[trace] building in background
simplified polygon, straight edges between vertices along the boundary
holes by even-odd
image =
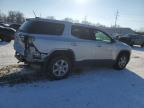
[[[115,37],[119,35],[124,36],[130,34],[136,34],[136,32],[130,28],[115,28],[103,27],[102,29],[107,33],[113,37],[115,38]]]

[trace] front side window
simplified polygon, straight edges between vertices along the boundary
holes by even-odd
[[[90,29],[85,27],[79,26],[74,25],[73,27],[72,25],[71,33],[72,35],[78,38],[83,39],[92,40],[91,34],[91,30]]]
[[[111,42],[111,38],[106,34],[100,31],[97,30],[94,32],[95,38],[98,42],[99,41],[107,42]]]

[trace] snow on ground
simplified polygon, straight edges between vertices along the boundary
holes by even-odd
[[[144,78],[144,48],[134,47],[132,53],[132,57],[130,62],[128,66],[127,67],[127,68],[135,73],[141,77]]]
[[[36,82],[26,84],[17,84],[11,87],[9,86],[0,86],[0,108],[56,108],[144,108],[144,53],[144,49],[139,48],[135,47],[133,50],[131,60],[126,69],[122,71],[118,71],[114,70],[110,67],[104,67],[86,68],[81,72],[79,74],[75,73],[71,74],[67,79],[56,81],[41,80]],[[0,51],[3,53],[0,53],[0,64],[5,65],[12,64],[16,64],[16,60],[13,56],[14,52],[12,48],[12,44],[8,44],[0,45]]]
[[[15,50],[14,52],[13,45],[14,42],[13,41],[9,44],[5,42],[0,42],[0,68],[7,65],[17,64],[18,61],[17,60],[14,56]]]

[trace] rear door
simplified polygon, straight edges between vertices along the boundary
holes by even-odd
[[[76,37],[73,39],[73,42],[71,42],[72,49],[74,50],[76,57],[77,61],[88,60],[94,59],[95,51],[94,52],[95,44],[92,37],[92,29],[90,29],[90,28],[79,25],[73,25],[71,29],[71,33],[72,37]]]

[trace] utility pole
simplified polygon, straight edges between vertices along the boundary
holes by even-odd
[[[87,16],[85,16],[84,19],[85,23],[87,20]]]
[[[87,16],[84,16],[84,19],[82,21],[83,24],[87,24]]]
[[[117,22],[119,15],[119,11],[117,10],[115,18],[115,29],[117,26]]]

